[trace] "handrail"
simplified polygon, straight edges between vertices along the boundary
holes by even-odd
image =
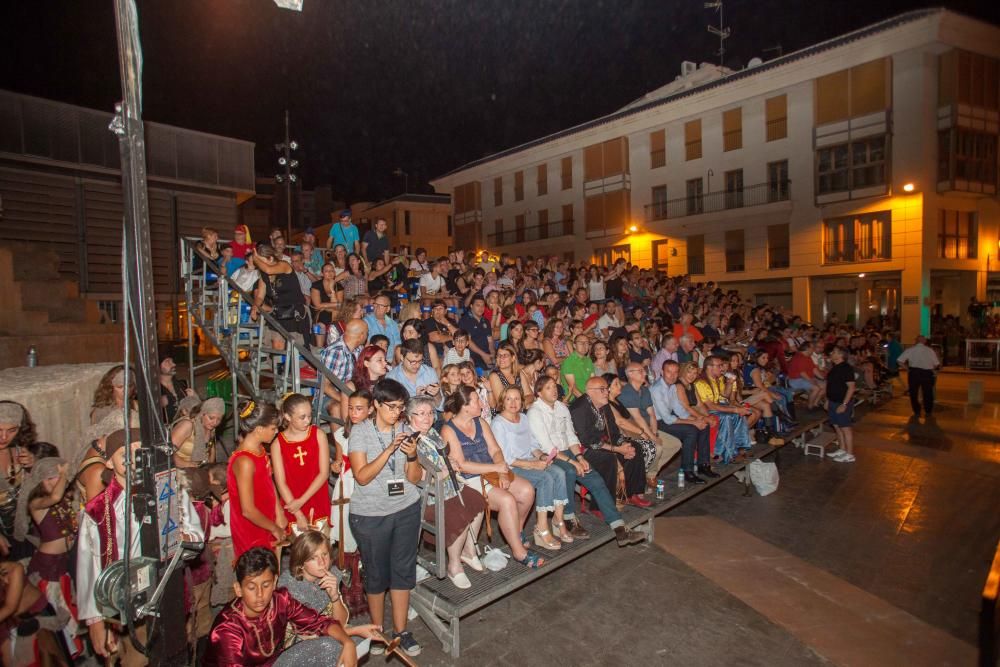
[[[790,199],[791,180],[776,181],[754,184],[731,190],[721,190],[657,201],[644,206],[645,218],[647,222],[685,217],[733,209],[745,208],[786,201]]]
[[[303,359],[316,370],[319,377],[318,391],[322,397],[325,382],[329,382],[341,393],[350,393],[349,389],[311,350],[308,343],[299,344],[283,326],[270,314],[260,309],[257,314],[275,332],[285,340],[288,347],[283,353],[287,355],[286,372],[291,368],[293,389],[298,390],[301,386],[298,357]],[[201,268],[203,291],[205,288],[205,275],[209,269],[217,276],[219,283],[224,285],[238,296],[237,313],[240,300],[253,304],[254,298],[220,270],[218,264],[195,247],[197,239],[181,237],[181,248],[186,261],[185,275],[188,285],[188,319],[195,317],[195,310],[191,308],[190,301],[193,296],[191,286],[193,257],[196,252],[203,263]],[[231,357],[229,361],[233,375],[234,390],[233,395],[235,425],[238,429],[238,420],[235,385],[239,361],[237,351],[237,345],[239,334],[239,323],[232,334]],[[226,292],[225,300],[219,299],[219,308],[225,308],[230,293]],[[206,330],[206,323],[200,320],[201,329]],[[220,347],[220,357],[224,353]]]

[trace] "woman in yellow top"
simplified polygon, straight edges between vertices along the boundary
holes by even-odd
[[[171,442],[175,448],[174,461],[176,466],[186,468],[215,462],[215,446],[216,442],[215,431],[225,415],[225,404],[222,398],[214,397],[208,399],[192,411],[190,417],[179,419],[173,426],[171,432]]]
[[[712,355],[705,362],[703,376],[693,385],[700,401],[708,411],[719,419],[715,451],[715,455],[725,464],[741,459],[752,447],[746,418],[753,413],[749,406],[741,404],[730,404],[729,397],[732,392],[731,384],[736,379],[728,380],[722,376],[729,362],[718,356]]]

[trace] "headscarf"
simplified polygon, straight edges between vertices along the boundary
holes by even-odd
[[[73,461],[73,469],[75,474],[79,474],[79,469],[91,447],[93,442],[101,438],[105,438],[116,431],[124,429],[124,410],[116,409],[96,424],[89,426],[84,433],[84,440],[77,448]],[[134,409],[130,416],[130,426],[136,427],[139,423],[139,415]]]
[[[20,404],[13,402],[4,402],[0,404],[0,423],[15,424],[20,426],[24,417],[24,408]]]
[[[66,463],[64,459],[55,457],[47,457],[36,461],[30,473],[22,484],[18,498],[14,526],[14,539],[21,542],[27,538],[37,544],[37,540],[34,536],[28,537],[28,531],[30,521],[29,502],[32,494],[42,481],[59,475],[59,467]]]
[[[182,411],[188,415],[201,404],[201,399],[196,395],[192,394],[181,399],[178,403],[178,412]]]

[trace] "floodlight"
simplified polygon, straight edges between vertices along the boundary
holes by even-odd
[[[299,145],[296,141],[292,140],[289,144],[289,148],[294,151],[295,149],[296,151],[299,146]]]
[[[303,0],[274,0],[276,5],[281,8],[297,11],[301,11],[303,6]]]
[[[287,159],[283,156],[278,159],[278,164],[284,167],[287,163]]]
[[[915,187],[914,183],[910,182],[903,184],[903,190],[908,193],[913,192],[915,188]]]

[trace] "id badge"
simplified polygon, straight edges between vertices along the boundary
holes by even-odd
[[[387,492],[389,497],[400,496],[404,494],[404,481],[401,479],[393,479],[387,481]]]

